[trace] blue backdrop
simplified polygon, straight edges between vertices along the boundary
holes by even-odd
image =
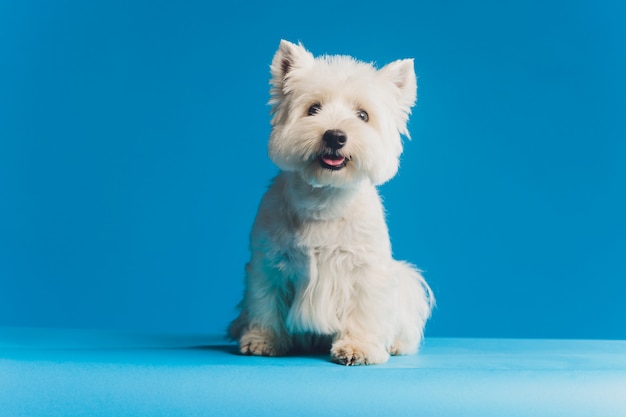
[[[0,325],[77,327],[218,332],[230,321],[241,293],[248,234],[260,197],[276,170],[265,155],[269,124],[268,90],[269,64],[281,38],[301,42],[314,53],[349,54],[381,65],[398,58],[414,57],[419,86],[419,100],[409,125],[414,140],[407,142],[399,176],[382,187],[395,254],[420,266],[438,296],[438,306],[426,332],[432,336],[626,338],[626,79],[626,3],[618,1],[346,2],[338,1],[298,2],[35,1],[0,2]]]

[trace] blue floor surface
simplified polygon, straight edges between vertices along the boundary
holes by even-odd
[[[428,338],[418,355],[391,358],[387,364],[365,367],[346,367],[330,363],[327,355],[274,358],[244,357],[236,354],[236,349],[217,336],[124,334],[116,332],[77,330],[0,328],[0,416],[64,416],[291,416],[435,416],[440,417],[591,416],[626,416],[626,341],[465,339]]]

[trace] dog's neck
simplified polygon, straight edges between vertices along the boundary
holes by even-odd
[[[346,211],[351,209],[351,204],[355,199],[359,192],[366,184],[362,183],[357,184],[352,187],[344,187],[340,188],[328,186],[315,187],[305,182],[299,174],[292,172],[283,172],[282,174],[285,178],[286,194],[287,202],[295,215],[300,221],[305,221],[309,220],[318,221],[330,220],[340,218],[344,216]]]

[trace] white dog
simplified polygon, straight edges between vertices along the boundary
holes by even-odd
[[[392,178],[397,171],[402,147],[400,134],[408,135],[406,121],[416,98],[416,79],[411,59],[394,61],[380,70],[346,56],[324,56],[316,58],[302,47],[282,40],[271,65],[272,129],[269,144],[269,157],[281,170],[261,201],[251,234],[251,258],[246,267],[246,284],[239,317],[230,324],[229,333],[244,354],[272,356],[283,355],[293,350],[330,349],[332,361],[347,365],[386,363],[390,355],[415,353],[422,339],[424,326],[434,302],[430,289],[416,268],[393,258],[381,200],[375,187]]]

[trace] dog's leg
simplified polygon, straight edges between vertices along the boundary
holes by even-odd
[[[331,358],[334,362],[345,365],[360,365],[385,363],[389,358],[388,346],[392,343],[392,327],[389,322],[393,317],[393,305],[389,302],[391,295],[391,290],[385,277],[388,273],[382,265],[374,265],[359,271],[359,276],[354,279],[355,285],[350,310],[342,320],[342,329],[335,335],[331,349]]]
[[[247,355],[278,356],[286,354],[292,348],[292,341],[286,329],[285,320],[290,294],[275,281],[279,278],[273,276],[272,272],[263,268],[263,257],[255,255],[246,267],[246,291],[242,305],[242,311],[240,317],[234,321],[231,327],[231,336],[238,340],[241,353]]]
[[[290,345],[285,335],[280,335],[272,329],[262,327],[258,325],[251,324],[243,333],[239,340],[240,352],[245,355],[272,356],[281,356],[286,354],[290,349]]]
[[[346,334],[341,334],[332,345],[331,350],[331,357],[332,361],[346,366],[357,365],[379,364],[386,362],[389,358],[389,354],[382,342],[373,338],[361,338],[348,333]]]

